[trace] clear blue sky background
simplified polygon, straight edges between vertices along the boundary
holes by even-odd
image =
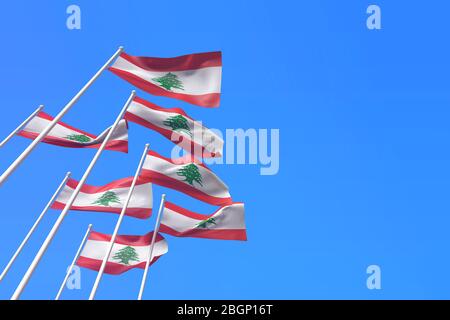
[[[260,176],[257,165],[214,166],[214,170],[229,186],[235,201],[245,201],[249,242],[237,242],[167,237],[171,249],[151,270],[145,298],[156,299],[365,298],[450,298],[448,271],[450,267],[449,164],[449,76],[448,13],[450,6],[445,0],[418,4],[407,1],[375,1],[382,8],[382,31],[369,31],[366,27],[368,1],[330,1],[73,1],[18,1],[2,3],[0,12],[1,110],[0,136],[4,137],[39,104],[45,104],[47,113],[56,114],[121,44],[130,54],[167,57],[196,52],[222,50],[224,63],[222,104],[219,109],[206,109],[140,92],[144,98],[166,107],[182,107],[194,117],[215,128],[279,128],[281,133],[280,172],[275,176]],[[68,149],[42,144],[0,190],[2,207],[0,221],[0,268],[4,266],[68,169],[79,179],[96,151]],[[96,231],[111,233],[117,216],[111,214],[74,212],[69,215],[23,294],[25,299],[52,299],[88,225],[93,222]],[[133,86],[106,72],[63,119],[70,124],[93,133],[99,133],[112,123]],[[144,144],[148,142],[161,154],[169,155],[172,144],[157,134],[131,123],[129,155],[106,151],[88,180],[89,184],[99,185],[133,174]],[[11,271],[0,285],[0,299],[10,297],[57,216],[57,211],[50,211]],[[98,299],[135,299],[143,270],[137,269],[120,276],[105,276],[98,291]],[[170,200],[192,210],[207,213],[215,209],[176,192],[155,186],[155,207],[162,192],[167,192]],[[0,151],[0,169],[4,170],[31,141],[17,137]],[[65,290],[64,299],[87,299],[96,274],[92,270],[82,270],[82,290]],[[126,218],[121,229],[121,234],[144,234],[153,227],[155,217],[148,221]],[[72,32],[66,28],[66,6],[79,4],[82,11],[82,30]],[[382,291],[366,289],[366,267],[374,263],[382,268]]]

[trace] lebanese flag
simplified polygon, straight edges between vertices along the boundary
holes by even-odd
[[[109,70],[123,79],[137,87],[151,94],[159,96],[164,96],[181,100],[204,107],[218,107],[220,102],[221,85],[222,63],[221,52],[208,52],[204,53],[192,54],[170,58],[162,58],[140,57],[133,56],[123,53],[119,56]]]
[[[133,177],[129,177],[114,181],[106,185],[100,187],[88,185],[83,185],[70,210],[83,211],[106,212],[120,214],[127,197],[130,187],[132,183]],[[145,219],[151,216],[153,200],[152,195],[152,184],[143,178],[138,178],[125,214],[129,216],[141,219]],[[63,210],[74,190],[78,185],[78,181],[73,179],[69,179],[66,185],[52,205],[53,209]]]
[[[179,237],[184,237],[203,238],[225,240],[240,240],[245,241],[247,240],[244,216],[244,203],[235,203],[221,207],[214,213],[210,215],[203,215],[187,210],[172,203],[166,201],[161,222],[159,232],[168,234]]]
[[[108,259],[104,271],[105,273],[115,275],[120,274],[134,268],[144,269],[146,264],[147,259],[150,253],[150,248],[153,232],[142,236],[126,235],[118,235],[115,240],[111,254]],[[78,266],[98,271],[107,252],[109,247],[109,243],[111,239],[111,235],[103,234],[98,232],[92,231],[89,236],[77,262]],[[168,252],[168,245],[165,239],[159,234],[157,234],[153,250],[151,264],[157,261],[159,257]]]
[[[42,141],[49,144],[72,148],[99,148],[109,132],[110,127],[98,136],[93,135],[68,125],[62,122],[58,122]],[[17,135],[34,140],[48,125],[54,118],[43,112],[39,112]],[[110,140],[106,145],[106,149],[116,151],[127,153],[128,151],[128,125],[126,120],[121,120],[115,130]]]
[[[142,171],[141,176],[147,178],[153,183],[182,192],[197,199],[213,205],[222,205],[231,204],[232,200],[227,187],[211,170],[202,163],[191,157],[184,157],[173,160],[162,156],[152,151],[147,154]]]
[[[165,109],[136,96],[128,108],[124,118],[131,121],[158,132],[184,149],[193,154],[199,157],[218,157],[222,156],[224,143],[221,137],[205,127],[200,123],[189,117],[183,110],[178,108]]]

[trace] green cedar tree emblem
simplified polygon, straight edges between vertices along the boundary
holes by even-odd
[[[119,263],[126,264],[124,265],[129,265],[130,263],[128,262],[133,261],[139,261],[139,257],[136,251],[133,247],[129,246],[126,246],[118,251],[113,257],[114,260],[119,260]]]
[[[181,115],[175,115],[177,116],[172,116],[166,119],[163,123],[164,125],[169,127],[174,131],[176,131],[185,132],[191,136],[192,136],[191,130],[188,123],[187,119]]]
[[[151,80],[158,82],[160,86],[164,88],[169,91],[171,91],[173,87],[174,88],[182,90],[184,90],[183,83],[178,79],[177,75],[170,72],[161,77],[155,78]]]
[[[216,225],[215,220],[214,218],[209,218],[207,219],[202,221],[196,225],[196,228],[208,228],[208,224],[212,224]]]
[[[91,141],[91,138],[83,134],[70,134],[65,137],[66,139],[82,143],[86,143]]]
[[[182,180],[193,186],[194,186],[194,182],[197,182],[200,186],[204,186],[202,184],[202,177],[197,166],[194,163],[187,165],[177,171],[177,176],[182,176],[186,179]]]
[[[110,206],[110,203],[119,203],[120,205],[120,200],[114,191],[107,191],[98,198],[93,204],[96,204],[104,206]]]

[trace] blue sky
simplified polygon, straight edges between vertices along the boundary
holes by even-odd
[[[206,109],[137,91],[143,97],[164,107],[181,107],[208,126],[224,130],[228,128],[280,129],[280,172],[275,176],[260,176],[258,165],[213,165],[213,169],[229,186],[234,200],[245,202],[249,242],[239,242],[167,237],[171,251],[150,269],[145,299],[340,299],[449,298],[449,214],[448,191],[450,179],[448,142],[450,138],[448,76],[450,70],[447,16],[450,5],[443,0],[419,5],[404,1],[190,1],[46,1],[18,1],[3,3],[0,15],[0,33],[3,45],[0,55],[2,63],[0,104],[2,109],[0,136],[4,137],[42,102],[48,113],[56,114],[121,44],[132,55],[169,57],[196,52],[221,50],[223,54],[222,104],[219,109]],[[78,180],[96,151],[67,149],[42,144],[0,189],[2,208],[0,227],[0,265],[2,269],[64,175],[69,169]],[[71,212],[24,292],[23,299],[53,299],[89,222],[96,231],[111,233],[117,217],[111,214]],[[111,124],[133,87],[110,73],[104,73],[63,120],[88,132],[99,133]],[[87,182],[96,186],[133,174],[145,142],[162,155],[168,155],[173,144],[152,131],[131,123],[129,155],[105,151]],[[59,213],[51,210],[0,287],[0,298],[8,300]],[[120,276],[105,275],[98,291],[98,299],[136,299],[143,270],[137,269]],[[172,202],[205,214],[215,209],[181,194],[155,186],[155,207],[163,191]],[[18,137],[0,150],[0,170],[4,170],[31,141]],[[87,299],[97,273],[82,269],[82,290],[65,290],[63,299]],[[153,228],[154,218],[144,221],[126,217],[120,234],[144,234]],[[375,2],[382,9],[382,30],[371,31],[366,28],[366,7]],[[82,30],[67,30],[65,9],[72,3],[81,6]],[[374,263],[382,268],[382,290],[368,290],[366,268]]]

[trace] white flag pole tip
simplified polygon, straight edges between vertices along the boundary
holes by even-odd
[[[44,105],[40,105],[32,114],[28,116],[28,118],[24,121],[15,129],[1,142],[0,143],[0,148],[4,146],[7,142],[19,132],[44,108]]]
[[[56,125],[61,119],[74,105],[87,90],[100,76],[121,53],[124,48],[119,48],[81,89],[64,107],[44,129],[40,133],[24,151],[13,162],[0,176],[0,187],[8,178],[28,156],[35,148]]]

